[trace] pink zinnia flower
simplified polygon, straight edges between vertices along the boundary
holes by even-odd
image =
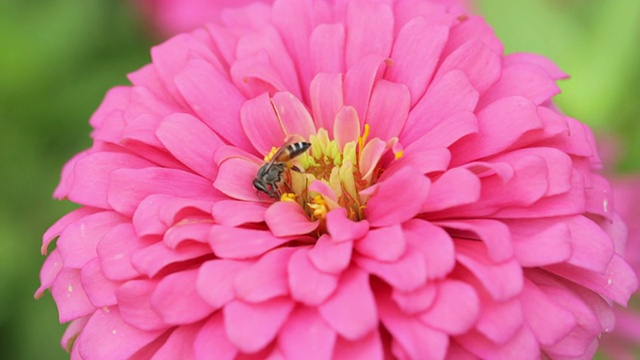
[[[466,16],[461,9],[420,0],[390,2],[285,0],[228,10],[224,21],[173,38],[152,50],[152,63],[129,76],[133,86],[112,88],[92,118],[94,146],[68,162],[55,195],[84,205],[58,221],[44,236],[44,250],[57,237],[57,244],[42,268],[40,293],[49,288],[59,309],[61,322],[71,322],[62,340],[74,358],[235,358],[250,354],[255,358],[379,359],[384,358],[585,358],[594,353],[600,334],[614,328],[611,301],[624,305],[637,284],[632,270],[617,251],[621,233],[608,182],[591,170],[599,164],[588,127],[555,111],[549,100],[559,91],[554,81],[566,76],[545,58],[528,54],[503,55],[502,45],[482,18]],[[310,148],[291,162],[281,163],[281,180],[267,188],[280,196],[273,200],[252,186],[259,169],[287,139],[310,142]]]

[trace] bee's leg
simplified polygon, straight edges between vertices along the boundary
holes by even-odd
[[[303,173],[303,171],[295,165],[293,165],[290,169],[299,173]]]

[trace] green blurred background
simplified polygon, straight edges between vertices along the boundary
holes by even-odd
[[[110,87],[127,83],[126,74],[149,62],[149,46],[159,41],[145,26],[129,1],[101,0],[0,0],[0,182],[0,359],[64,359],[69,357],[58,344],[65,326],[58,324],[55,306],[49,294],[39,301],[33,300],[33,293],[39,284],[38,273],[44,258],[39,251],[41,234],[62,215],[74,208],[73,204],[51,200],[51,195],[58,181],[62,166],[74,154],[90,146],[88,119]],[[506,46],[507,52],[524,51],[545,54],[573,77],[561,83],[564,93],[557,97],[558,104],[565,112],[593,126],[597,132],[617,136],[622,155],[617,170],[623,172],[640,171],[640,17],[640,0],[481,0],[476,3],[479,12],[484,14]]]

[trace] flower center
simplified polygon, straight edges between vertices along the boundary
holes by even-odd
[[[311,146],[309,150],[295,159],[285,177],[284,192],[279,200],[297,202],[313,220],[322,220],[328,212],[338,207],[342,207],[346,209],[350,219],[357,221],[364,219],[364,210],[370,194],[361,192],[375,183],[383,171],[380,161],[383,155],[397,143],[396,139],[385,142],[377,138],[367,142],[370,130],[369,126],[365,125],[363,134],[353,141],[340,145],[337,140],[330,140],[328,132],[324,129],[320,129],[315,135],[311,135],[309,139]],[[396,159],[402,155],[401,151],[394,149]]]

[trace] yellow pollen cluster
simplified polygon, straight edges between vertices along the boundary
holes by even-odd
[[[329,209],[327,203],[321,195],[316,195],[311,203],[308,203],[309,208],[312,210],[312,214],[313,218],[318,219],[324,219]]]

